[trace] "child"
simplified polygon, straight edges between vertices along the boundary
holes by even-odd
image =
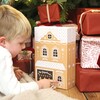
[[[23,74],[24,72],[23,71],[18,68],[20,67],[14,67],[13,69],[16,77],[18,81],[19,80],[20,82],[21,78],[23,78]]]
[[[14,8],[8,5],[1,5],[0,8],[0,92],[4,94],[4,95],[17,94],[27,90],[36,90],[44,88],[49,88],[51,84],[51,82],[54,86],[56,82],[52,81],[48,79],[43,79],[39,81],[36,82],[34,81],[27,83],[20,83],[17,79],[13,69],[13,65],[12,58],[16,56],[21,50],[25,48],[25,42],[30,38],[31,34],[31,26],[29,22],[25,16],[20,12]]]

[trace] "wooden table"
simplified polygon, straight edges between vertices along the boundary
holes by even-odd
[[[60,89],[56,89],[57,91],[62,93],[70,97],[75,98],[79,100],[100,100],[100,92],[91,92],[85,93],[87,92],[82,93],[84,92],[79,92],[79,91],[76,86],[72,88],[67,90]]]

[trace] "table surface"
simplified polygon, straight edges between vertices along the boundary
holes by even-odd
[[[75,98],[79,100],[100,100],[100,92],[80,92],[77,88],[76,86],[73,87],[67,90],[60,89],[56,89],[56,91],[60,92],[70,97]]]

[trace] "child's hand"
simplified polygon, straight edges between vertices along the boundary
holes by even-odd
[[[36,82],[38,83],[40,89],[46,88],[50,88],[50,87],[54,89],[57,87],[58,82],[56,81],[55,81],[48,79],[42,79]]]
[[[23,71],[18,68],[15,68],[14,71],[17,78],[19,81],[23,76]]]

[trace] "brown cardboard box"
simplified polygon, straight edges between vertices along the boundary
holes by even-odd
[[[68,26],[59,27],[55,26],[43,26],[35,27],[35,74],[36,72],[35,76],[36,80],[42,79],[44,78],[53,79],[59,81],[59,83],[58,88],[67,89],[68,89],[74,86],[75,84],[75,69],[76,45],[76,35],[77,31],[76,26],[72,26],[70,25]]]

